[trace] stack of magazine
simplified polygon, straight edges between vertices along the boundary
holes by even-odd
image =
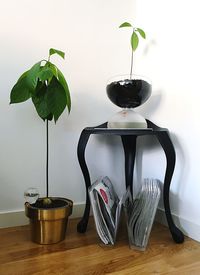
[[[111,182],[108,177],[101,177],[90,186],[89,190],[89,194],[95,222],[97,232],[100,238],[104,244],[114,244],[116,239],[117,231],[119,223],[122,203],[122,199],[120,200],[115,192]]]
[[[128,188],[120,200],[115,191],[109,178],[107,177],[101,177],[90,186],[89,190],[89,194],[95,222],[97,233],[104,244],[114,244],[116,240],[117,232],[119,224],[122,206],[125,213],[130,248],[142,250],[146,248],[157,208],[160,197],[160,182],[155,179],[145,179],[143,185],[134,200]]]

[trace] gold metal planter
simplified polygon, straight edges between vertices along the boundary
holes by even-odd
[[[72,212],[73,203],[71,200],[63,198],[50,198],[53,199],[62,200],[65,204],[65,206],[54,208],[42,209],[44,208],[38,208],[33,206],[27,202],[25,204],[25,210],[26,216],[30,219],[31,233],[31,237],[32,241],[41,244],[51,244],[59,242],[65,239],[66,230],[67,226],[68,218]],[[43,198],[38,199],[42,200]]]

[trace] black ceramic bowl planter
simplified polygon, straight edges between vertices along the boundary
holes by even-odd
[[[124,109],[120,112],[119,112],[108,121],[108,128],[147,128],[146,120],[140,115],[136,113],[133,109],[141,105],[148,100],[149,96],[150,98],[152,88],[151,83],[148,79],[141,76],[132,75],[130,79],[130,75],[125,75],[123,76],[118,76],[110,79],[106,88],[107,94],[109,99],[116,105]]]

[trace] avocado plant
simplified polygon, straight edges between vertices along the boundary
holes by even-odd
[[[130,27],[132,29],[131,40],[130,39],[131,45],[131,62],[130,75],[130,79],[132,78],[133,62],[133,56],[134,50],[135,52],[137,48],[139,43],[139,39],[138,34],[144,39],[146,39],[146,35],[143,29],[139,28],[136,28],[132,26],[133,25],[128,22],[126,22],[122,23],[119,27],[120,28],[126,27]]]
[[[110,100],[116,105],[124,109],[132,109],[137,107],[144,103],[148,99],[151,94],[151,83],[147,79],[142,76],[137,75],[133,73],[133,57],[134,53],[138,47],[140,36],[144,39],[147,37],[143,29],[134,27],[133,25],[128,22],[123,22],[118,28],[124,28],[126,27],[131,28],[132,32],[131,33],[131,37],[130,41],[131,45],[131,58],[130,75],[119,75],[114,77],[110,79],[106,87],[107,94]],[[111,119],[108,124],[110,128],[118,128],[118,120],[117,124],[113,123],[112,119],[116,120],[122,119],[120,115],[120,117],[115,117]],[[122,125],[119,127],[124,128],[122,127],[128,128],[127,123],[126,125]],[[128,112],[131,113],[133,112]],[[146,121],[145,124],[146,126]]]
[[[10,104],[20,103],[31,99],[39,116],[46,124],[46,144],[47,148],[46,155],[46,197],[43,201],[44,204],[51,204],[51,200],[49,197],[48,166],[48,153],[49,149],[48,134],[48,122],[54,119],[55,124],[66,107],[67,107],[69,113],[71,109],[71,102],[70,93],[67,82],[64,76],[57,66],[50,61],[50,57],[54,54],[58,55],[64,59],[65,57],[65,53],[61,51],[56,49],[50,48],[49,53],[48,59],[44,59],[40,61],[35,64],[28,70],[23,73],[18,80],[14,86],[11,91],[10,98]]]

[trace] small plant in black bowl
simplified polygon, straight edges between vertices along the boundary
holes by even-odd
[[[113,118],[108,124],[108,127],[113,128],[147,128],[146,121],[142,118],[138,120],[139,117],[129,109],[137,107],[141,105],[150,97],[151,93],[151,85],[150,81],[143,77],[133,74],[133,61],[134,53],[138,47],[139,41],[139,37],[146,38],[146,35],[143,29],[134,27],[128,22],[124,22],[118,27],[121,28],[128,27],[132,29],[131,38],[130,40],[131,44],[131,60],[130,71],[129,75],[117,76],[111,79],[106,88],[109,99],[116,105],[122,108],[126,109],[120,114],[124,115],[122,117],[118,116]],[[134,117],[136,118],[134,122]]]

